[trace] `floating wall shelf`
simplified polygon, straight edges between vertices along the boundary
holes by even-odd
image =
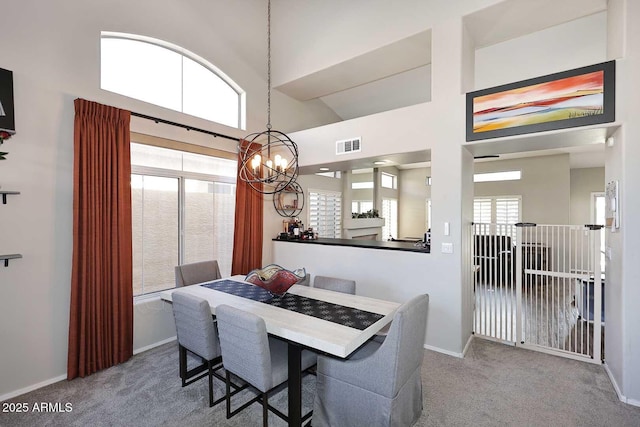
[[[7,204],[7,195],[17,195],[21,193],[17,191],[0,191],[0,193],[2,196],[2,202],[3,204]]]
[[[0,261],[4,260],[4,266],[8,268],[9,260],[13,259],[17,259],[22,258],[22,255],[20,254],[11,254],[7,255],[0,255]]]

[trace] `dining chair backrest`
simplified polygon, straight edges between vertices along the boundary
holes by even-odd
[[[211,360],[221,355],[220,345],[217,332],[213,322],[210,306],[206,300],[189,294],[185,292],[175,291],[172,295],[172,308],[175,320],[178,343],[190,351],[207,360]]]
[[[397,395],[401,387],[407,382],[409,378],[422,363],[424,352],[423,344],[425,340],[428,309],[429,298],[428,294],[421,294],[404,303],[395,314],[388,332],[387,336],[378,350],[381,354],[381,359],[394,366],[386,385],[389,386],[385,394],[390,397]]]
[[[313,283],[313,287],[317,288],[330,290],[354,295],[356,290],[356,284],[355,280],[346,279],[324,276],[315,276]]]
[[[272,367],[269,343],[265,322],[262,318],[251,313],[226,305],[220,305],[216,309],[223,363],[226,370],[240,377],[262,392],[270,390],[273,386]]]
[[[175,277],[176,287],[188,286],[194,284],[206,282],[222,278],[217,260],[211,260],[181,265],[175,267]]]

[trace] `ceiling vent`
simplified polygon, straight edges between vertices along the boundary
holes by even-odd
[[[356,137],[349,139],[336,141],[336,154],[343,154],[357,152],[361,152],[361,137]]]

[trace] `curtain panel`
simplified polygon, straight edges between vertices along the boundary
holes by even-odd
[[[73,251],[67,375],[68,379],[85,376],[127,360],[133,355],[132,239],[130,136],[130,112],[80,99],[75,99],[74,149]]]
[[[262,263],[263,227],[263,195],[251,188],[249,184],[240,179],[238,173],[236,192],[235,220],[233,253],[231,274],[246,274],[253,269],[260,268]],[[259,150],[260,145],[242,139],[239,143],[241,151],[247,148]],[[240,168],[241,160],[239,153],[238,164]]]

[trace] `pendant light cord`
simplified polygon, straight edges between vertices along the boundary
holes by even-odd
[[[268,14],[267,37],[268,42],[267,51],[267,59],[268,57],[267,66],[267,84],[268,88],[267,99],[267,124],[266,126],[269,131],[271,128],[271,113],[270,109],[271,99],[271,0],[268,0]]]

